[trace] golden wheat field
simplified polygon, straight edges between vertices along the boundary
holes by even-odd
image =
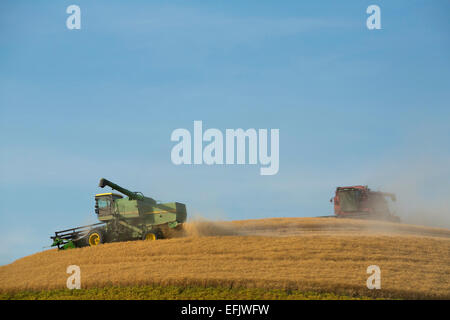
[[[29,290],[65,289],[68,275],[65,268],[70,265],[80,265],[82,288],[88,289],[92,288],[154,285],[159,286],[185,286],[282,289],[309,292],[388,298],[437,298],[450,299],[450,230],[384,222],[325,218],[272,218],[274,219],[247,220],[228,222],[212,222],[200,221],[187,224],[184,233],[170,239],[154,241],[139,241],[115,243],[64,251],[53,249],[37,253],[0,267],[0,292],[15,292]],[[371,265],[378,265],[381,270],[381,290],[370,290],[366,288],[367,268]]]

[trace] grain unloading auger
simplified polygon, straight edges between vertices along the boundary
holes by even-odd
[[[106,179],[102,178],[99,183],[99,187],[103,188],[108,186],[126,196],[125,198],[121,195],[113,192],[97,194],[95,196],[95,212],[100,223],[55,232],[55,235],[50,238],[54,241],[52,245],[62,249],[96,245],[107,242],[111,242],[135,240],[154,240],[164,238],[168,234],[171,229],[176,230],[180,229],[186,220],[187,214],[185,204],[176,202],[166,203],[159,203],[153,199],[145,196],[139,192],[132,192]]]

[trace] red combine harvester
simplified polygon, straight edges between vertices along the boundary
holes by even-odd
[[[376,220],[384,220],[396,222],[400,222],[399,218],[391,212],[389,208],[388,199],[392,201],[396,201],[395,194],[382,192],[373,191],[367,186],[351,186],[347,187],[337,187],[334,198],[330,199],[331,203],[334,199],[334,213],[336,217],[345,218],[373,219]]]

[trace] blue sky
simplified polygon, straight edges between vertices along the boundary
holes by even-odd
[[[398,193],[406,207],[417,208],[432,203],[437,209],[446,204],[450,188],[450,132],[449,128],[450,112],[450,26],[449,1],[173,1],[2,1],[0,5],[0,214],[0,265],[40,250],[50,242],[48,237],[56,230],[96,222],[93,209],[98,180],[103,177],[162,201],[186,202],[190,214],[212,219],[243,219],[286,216],[312,216],[333,214],[329,201],[337,185],[363,184]],[[276,176],[259,176],[259,166],[174,166],[170,159],[172,130],[185,127],[192,132],[194,120],[202,120],[204,128],[268,128],[280,128],[280,170]],[[380,5],[382,30],[369,31],[366,27],[366,7],[371,4]],[[81,30],[67,30],[65,9],[73,3],[81,7]],[[448,216],[439,220],[438,224],[448,223]]]

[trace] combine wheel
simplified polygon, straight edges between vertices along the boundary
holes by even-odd
[[[148,241],[152,241],[157,240],[157,234],[153,232],[148,232],[144,234],[143,239],[143,240]]]
[[[90,246],[95,246],[100,244],[104,242],[104,238],[103,233],[102,231],[98,229],[93,229],[95,230],[90,231],[87,236],[87,244]]]
[[[143,239],[144,240],[149,240],[151,241],[163,238],[163,236],[162,232],[158,229],[159,230],[153,230],[148,232],[144,234]]]

